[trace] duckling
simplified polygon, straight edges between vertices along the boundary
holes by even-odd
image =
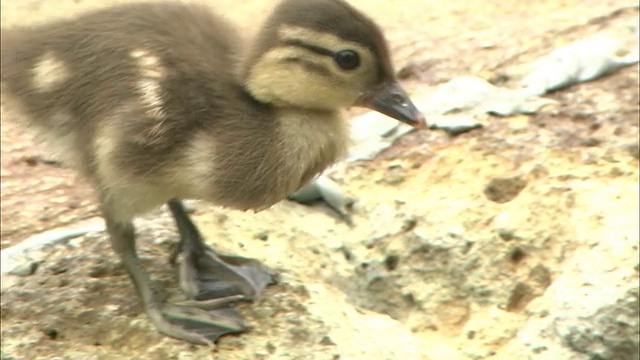
[[[348,129],[340,110],[356,105],[368,107],[419,128],[425,128],[425,120],[395,80],[388,47],[377,24],[342,0],[284,0],[276,6],[256,37],[244,48],[242,38],[232,25],[202,5],[167,2],[122,4],[42,25],[2,31],[2,93],[21,111],[26,123],[40,133],[50,148],[57,150],[59,157],[95,185],[112,247],[126,269],[153,324],[164,334],[196,344],[211,344],[224,334],[243,332],[248,326],[232,306],[235,301],[254,299],[262,289],[276,280],[275,273],[254,259],[219,254],[207,245],[186,211],[180,199],[202,199],[227,208],[261,211],[293,193],[347,153]],[[180,237],[179,248],[170,258],[178,264],[178,279],[187,300],[166,304],[156,293],[136,253],[133,218],[165,203],[174,217]]]

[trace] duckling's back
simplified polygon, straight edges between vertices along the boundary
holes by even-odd
[[[171,142],[153,149],[165,150],[188,136],[187,129],[197,128],[201,120],[181,104],[189,104],[195,112],[217,107],[223,113],[222,105],[243,96],[235,69],[239,40],[235,30],[203,6],[166,3],[147,4],[136,3],[117,6],[30,28],[15,28],[2,31],[2,78],[3,96],[7,96],[11,105],[17,105],[21,118],[42,134],[50,147],[61,155],[63,160],[90,174],[95,160],[95,133],[106,126],[115,128],[124,135],[137,133],[134,143],[163,143],[163,137],[171,133]],[[128,116],[117,117],[119,109],[129,112]]]

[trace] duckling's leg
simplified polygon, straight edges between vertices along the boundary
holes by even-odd
[[[171,262],[175,262],[177,256],[180,255],[179,276],[182,288],[188,297],[195,300],[218,299],[241,294],[245,300],[253,300],[263,288],[276,282],[276,274],[256,260],[240,257],[222,255],[217,253],[203,243],[202,236],[187,214],[181,201],[174,198],[167,203],[175,219],[181,239],[176,253],[172,254]]]
[[[129,274],[142,301],[145,309],[154,325],[162,332],[170,336],[197,344],[210,345],[220,336],[231,333],[238,333],[244,331],[247,327],[242,318],[233,308],[229,307],[229,302],[240,300],[241,296],[230,297],[204,302],[186,301],[182,303],[172,304],[163,303],[158,294],[153,291],[149,278],[142,267],[135,248],[135,240],[134,227],[132,221],[122,222],[114,220],[113,213],[108,206],[104,206],[104,214],[108,231],[113,248],[118,254],[125,268]]]

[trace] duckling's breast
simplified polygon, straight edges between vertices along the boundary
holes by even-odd
[[[212,201],[223,206],[243,210],[262,210],[282,200],[306,184],[328,167],[345,155],[348,144],[348,133],[346,124],[338,112],[313,112],[298,110],[281,110],[276,113],[272,121],[263,121],[250,129],[235,130],[236,136],[227,137],[224,147],[217,146],[216,167]],[[238,140],[232,143],[228,142],[233,138]],[[234,133],[230,130],[227,135]]]

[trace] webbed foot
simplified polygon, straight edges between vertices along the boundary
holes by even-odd
[[[200,233],[189,218],[180,200],[174,199],[167,203],[175,219],[181,238],[178,248],[171,254],[170,262],[175,263],[177,259],[179,263],[178,271],[181,287],[189,299],[201,300],[225,298],[230,296],[241,295],[244,300],[253,300],[267,285],[274,284],[277,280],[277,274],[256,260],[240,257],[219,254],[203,243]]]
[[[244,300],[252,300],[267,286],[277,281],[277,274],[266,267],[256,260],[240,257],[220,255],[207,247],[198,251],[186,249],[179,256],[179,279],[182,289],[189,298],[197,300],[216,299],[237,295],[241,295]]]
[[[199,300],[189,299],[175,304],[163,303],[158,295],[153,289],[150,281],[142,267],[135,248],[135,242],[134,227],[131,221],[122,222],[114,221],[113,213],[110,207],[104,205],[106,222],[112,245],[118,254],[125,268],[129,274],[141,300],[151,320],[158,330],[172,337],[197,344],[211,345],[222,335],[242,332],[249,327],[243,320],[239,313],[234,309],[232,303],[244,299],[246,295],[219,296],[213,299],[205,300]]]
[[[165,303],[154,309],[148,309],[148,313],[155,326],[162,332],[172,337],[197,344],[208,345],[212,346],[215,341],[223,335],[243,332],[249,327],[235,309],[229,306],[229,302],[240,299],[232,297],[222,301],[210,302],[204,302],[188,301],[184,303],[173,304]]]

